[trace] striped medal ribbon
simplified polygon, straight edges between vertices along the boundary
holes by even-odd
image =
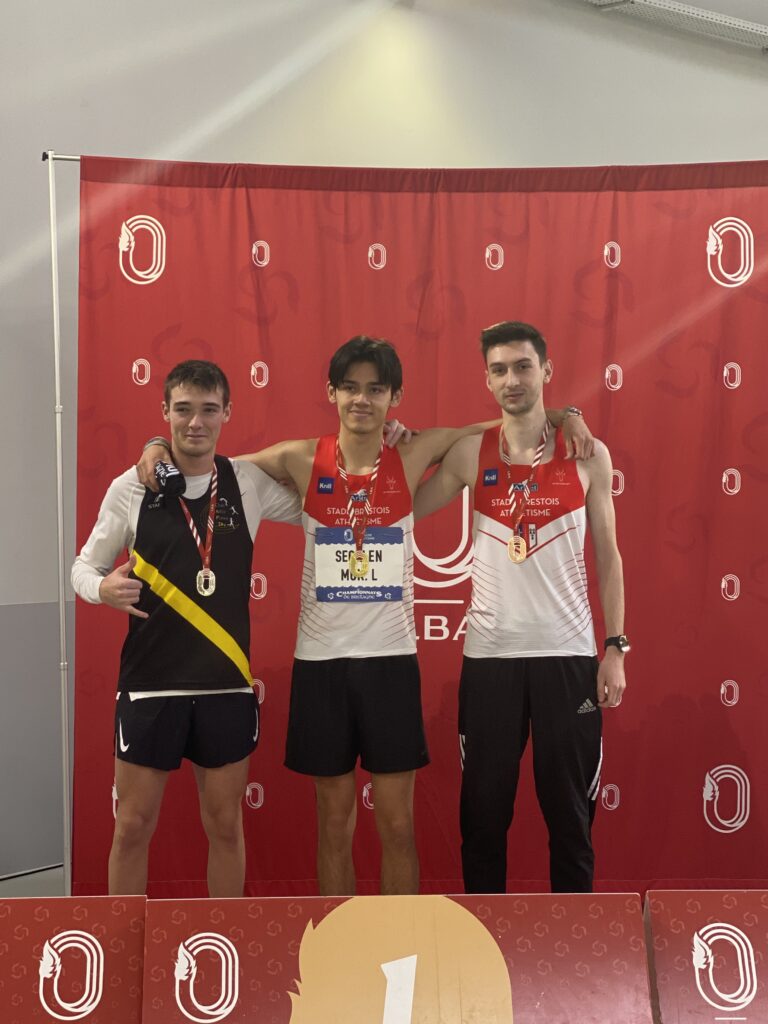
[[[356,510],[349,487],[348,476],[337,435],[336,442],[336,467],[343,484],[347,500],[347,514],[352,531],[356,549],[351,553],[349,561],[350,575],[356,579],[364,579],[367,575],[369,568],[369,557],[363,550],[363,543],[368,517],[372,514],[374,493],[383,450],[383,441],[372,471],[365,482],[366,497],[362,512]]]
[[[214,593],[216,586],[216,578],[211,566],[214,519],[217,501],[217,468],[214,462],[211,480],[211,495],[208,511],[205,544],[203,544],[190,512],[184,499],[179,495],[179,501],[202,559],[202,569],[196,574],[196,587],[199,594],[205,597],[210,596]]]
[[[509,559],[515,564],[521,564],[526,560],[528,552],[525,538],[516,532],[528,504],[530,496],[530,486],[545,449],[550,429],[549,419],[545,419],[543,431],[531,465],[530,472],[521,489],[519,483],[511,480],[510,467],[512,462],[502,424],[500,428],[499,439],[500,455],[506,467],[508,485],[508,493],[511,500],[510,511],[512,534],[507,545]]]

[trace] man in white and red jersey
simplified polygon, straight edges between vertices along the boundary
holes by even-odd
[[[520,322],[503,322],[481,333],[487,386],[502,409],[502,424],[456,442],[435,474],[419,489],[414,506],[417,519],[443,506],[468,485],[474,492],[474,561],[459,699],[459,728],[463,769],[461,799],[462,863],[466,892],[505,892],[507,835],[512,818],[521,757],[531,732],[536,790],[550,836],[550,880],[554,892],[590,892],[595,861],[590,837],[601,768],[601,708],[618,706],[624,691],[624,604],[622,564],[616,541],[611,488],[612,466],[607,448],[598,441],[593,459],[577,463],[567,459],[561,431],[552,431],[544,408],[543,389],[553,374],[544,339],[536,328]],[[605,654],[598,667],[584,559],[586,525],[590,527],[606,629]]]
[[[356,820],[356,762],[371,773],[376,824],[382,846],[381,891],[386,894],[418,892],[418,868],[413,825],[413,795],[416,769],[429,762],[422,717],[413,608],[413,495],[425,470],[466,433],[482,431],[490,423],[461,428],[424,430],[410,442],[391,449],[382,443],[389,410],[401,403],[402,367],[392,344],[359,335],[341,347],[331,358],[326,392],[339,413],[339,433],[307,440],[287,441],[244,457],[277,480],[292,479],[303,500],[303,524],[306,538],[300,614],[291,691],[286,766],[315,778],[318,820],[318,878],[321,895],[346,895],[355,893],[352,841]],[[592,438],[580,422],[572,421],[574,451],[588,450]],[[140,476],[150,486],[149,470],[161,453],[150,447],[141,461]],[[562,411],[550,412],[554,422],[562,422]]]

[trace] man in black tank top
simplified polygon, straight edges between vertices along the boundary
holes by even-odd
[[[258,469],[214,455],[218,437],[231,412],[228,383],[222,371],[210,362],[188,361],[177,366],[166,379],[163,414],[172,429],[171,455],[186,481],[183,496],[157,495],[140,484],[134,467],[113,482],[105,498],[95,528],[72,568],[73,586],[86,601],[107,604],[130,615],[128,634],[122,648],[115,720],[115,776],[118,801],[114,838],[109,861],[110,894],[142,893],[146,890],[148,847],[155,828],[168,775],[185,758],[192,761],[200,796],[201,817],[209,841],[208,886],[211,897],[242,896],[245,862],[241,804],[247,784],[248,760],[259,736],[258,708],[249,667],[249,600],[253,537],[261,517],[296,521],[298,501]],[[114,560],[127,546],[130,559],[112,571]]]

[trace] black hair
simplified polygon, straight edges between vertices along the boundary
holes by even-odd
[[[350,339],[335,352],[331,359],[328,372],[328,380],[333,388],[337,388],[344,379],[351,365],[364,362],[371,363],[376,367],[379,383],[390,387],[393,394],[402,389],[402,365],[393,345],[388,340],[372,338],[364,335],[359,335]]]
[[[212,392],[218,390],[222,392],[223,404],[224,408],[230,403],[230,390],[227,378],[223,371],[214,363],[202,360],[187,360],[175,366],[166,377],[164,384],[164,397],[166,404],[170,403],[171,390],[176,386],[185,385],[204,391]]]
[[[522,341],[530,341],[536,352],[542,366],[547,358],[547,348],[546,341],[537,328],[524,322],[504,321],[491,326],[481,332],[481,345],[483,357],[487,360],[487,354],[490,348],[499,345]]]

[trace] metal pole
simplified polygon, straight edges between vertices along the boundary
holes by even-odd
[[[58,587],[60,662],[61,733],[62,740],[63,842],[64,893],[71,896],[72,880],[72,864],[70,768],[69,702],[66,627],[63,479],[63,458],[61,384],[60,364],[61,360],[61,346],[56,201],[54,162],[59,159],[74,161],[79,157],[59,156],[52,151],[48,151],[42,155],[48,162],[49,199],[50,215],[55,387],[55,412],[58,553]]]

